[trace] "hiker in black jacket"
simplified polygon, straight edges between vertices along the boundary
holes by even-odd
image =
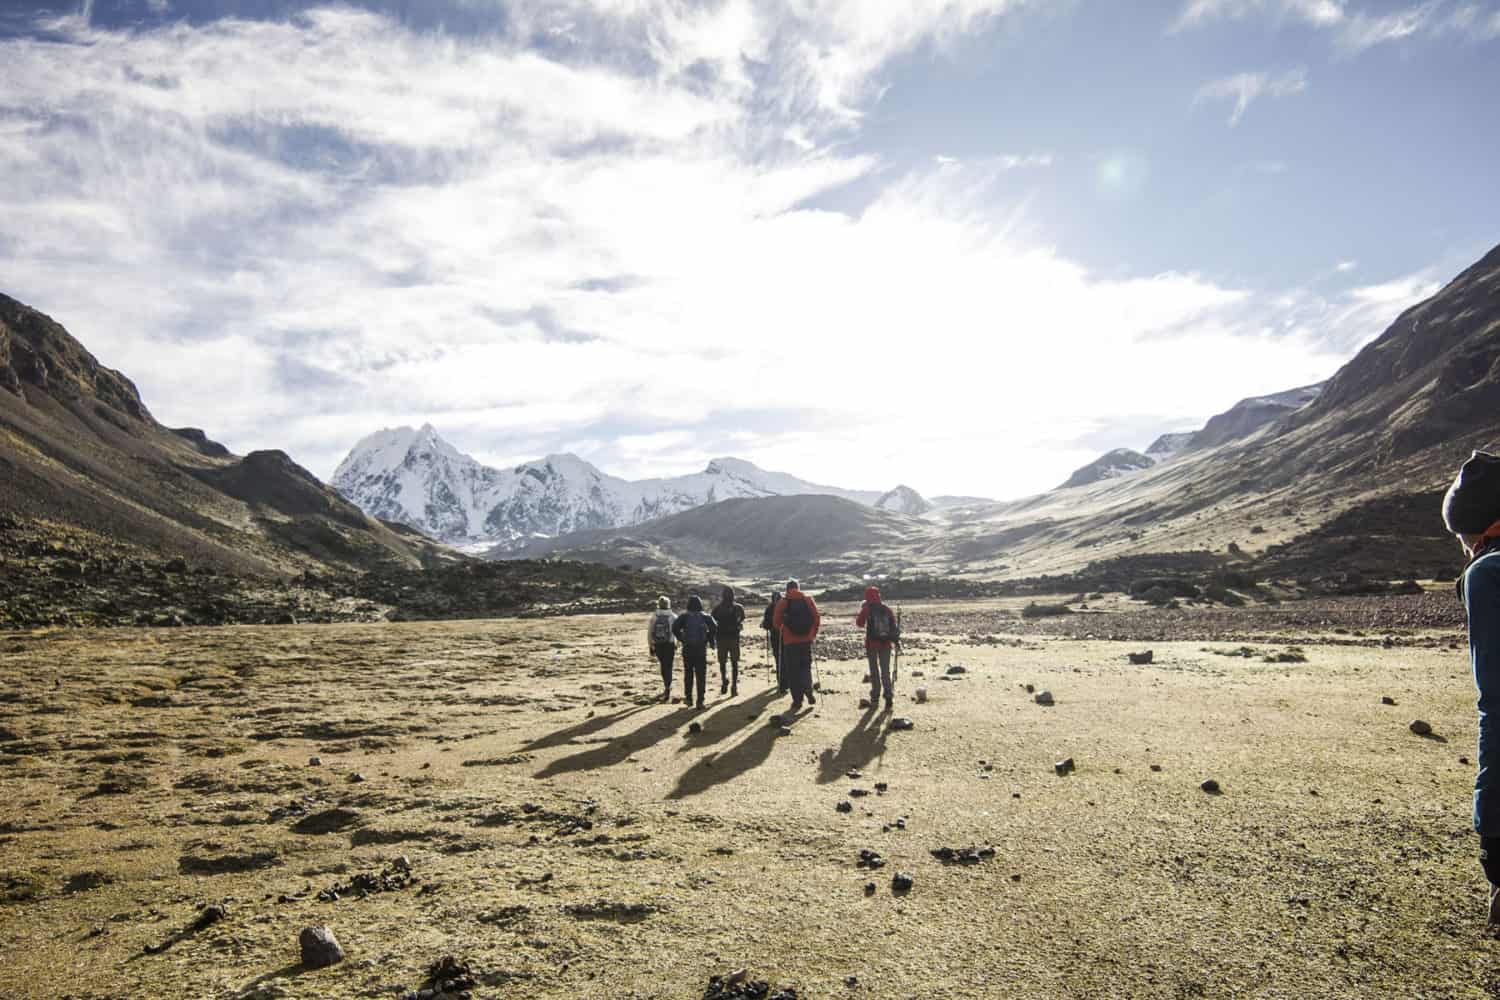
[[[707,648],[716,644],[717,625],[712,617],[704,613],[701,599],[696,595],[692,595],[687,602],[687,611],[675,620],[672,630],[674,635],[682,644],[685,690],[684,705],[693,704],[693,688],[696,683],[697,695],[696,704],[699,709],[704,707],[705,700]]]
[[[736,602],[733,588],[725,586],[721,593],[721,601],[714,608],[711,614],[717,625],[717,655],[721,678],[721,696],[728,692],[737,697],[740,653],[740,637],[745,617],[745,611],[742,605]],[[732,663],[733,675],[732,681],[726,673],[726,660]]]
[[[771,652],[777,679],[778,695],[787,694],[788,687],[781,666],[782,645],[779,631],[774,624],[774,612],[783,595],[779,591],[773,593],[763,615],[761,627],[767,634],[767,642]]]

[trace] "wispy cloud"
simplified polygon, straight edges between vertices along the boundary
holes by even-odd
[[[1255,16],[1270,16],[1318,26],[1328,26],[1340,23],[1346,17],[1344,0],[1188,0],[1171,25],[1172,30],[1181,30],[1219,20],[1240,20]]]
[[[1306,72],[1302,69],[1295,69],[1276,75],[1265,72],[1248,72],[1236,74],[1209,82],[1200,87],[1194,97],[1194,104],[1224,100],[1230,101],[1233,105],[1228,123],[1231,127],[1238,125],[1251,104],[1261,98],[1283,98],[1304,92],[1308,85]]]

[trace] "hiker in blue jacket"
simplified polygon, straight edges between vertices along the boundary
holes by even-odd
[[[1443,515],[1446,528],[1457,536],[1470,560],[1458,584],[1459,595],[1465,604],[1473,675],[1478,692],[1478,767],[1473,803],[1473,825],[1480,838],[1480,862],[1489,883],[1488,930],[1500,931],[1500,718],[1495,714],[1500,711],[1500,457],[1475,451],[1462,467],[1444,499]]]
[[[693,691],[695,683],[697,692],[696,707],[704,708],[707,664],[707,649],[716,645],[717,625],[713,618],[704,612],[702,602],[698,595],[692,595],[687,602],[687,611],[676,619],[672,627],[673,634],[682,644],[685,690],[684,705],[693,704]]]

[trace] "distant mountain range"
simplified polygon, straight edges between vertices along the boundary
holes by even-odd
[[[728,499],[781,496],[830,495],[864,506],[910,514],[931,509],[927,501],[904,485],[885,493],[844,489],[812,483],[735,458],[715,458],[698,474],[632,481],[610,475],[572,454],[558,454],[503,470],[487,466],[454,448],[429,424],[415,430],[407,427],[379,431],[358,442],[336,470],[331,483],[341,494],[373,516],[410,526],[449,544],[476,549],[518,550],[536,541],[580,532],[626,527]]]
[[[1183,454],[1244,439],[1307,405],[1317,398],[1324,384],[1320,383],[1268,395],[1241,400],[1228,410],[1210,418],[1203,428],[1196,431],[1169,433],[1161,436],[1142,453],[1126,448],[1117,448],[1075,471],[1058,489],[1071,489],[1125,476],[1145,470]]]

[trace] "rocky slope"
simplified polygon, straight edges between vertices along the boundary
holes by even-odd
[[[134,548],[153,561],[176,558],[205,569],[242,574],[287,574],[304,570],[359,569],[386,563],[414,567],[449,558],[429,541],[396,531],[366,515],[279,452],[260,452],[237,458],[197,429],[170,430],[156,421],[127,377],[104,366],[58,323],[15,300],[0,295],[0,508],[11,531],[74,528],[113,545]],[[0,538],[0,555],[13,556],[15,548]]]
[[[1075,471],[1058,489],[1069,489],[1123,476],[1148,468],[1155,464],[1154,459],[1133,450],[1121,448],[1113,450]]]
[[[575,532],[629,526],[730,498],[820,494],[837,496],[862,504],[876,504],[884,495],[815,484],[734,458],[714,459],[702,472],[683,476],[632,481],[608,475],[573,454],[553,455],[509,469],[490,468],[451,446],[429,424],[419,429],[403,428],[379,431],[358,443],[336,470],[332,484],[346,497],[374,516],[410,525],[444,541],[463,546],[499,546],[516,551],[532,541]]]
[[[915,517],[923,515],[934,509],[934,505],[914,490],[904,485],[900,485],[879,498],[874,505],[878,509]]]

